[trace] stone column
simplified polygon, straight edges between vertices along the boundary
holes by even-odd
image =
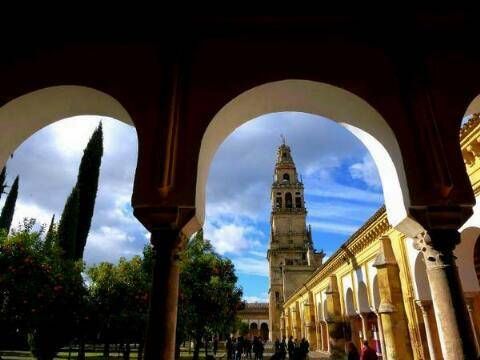
[[[474,335],[477,353],[478,355],[480,352],[480,348],[478,340],[478,333],[476,324],[475,324],[473,304],[474,299],[471,297],[465,297],[467,308],[469,315],[470,322],[472,327],[472,330]]]
[[[173,360],[175,356],[175,344],[177,313],[178,287],[179,285],[179,266],[178,261],[181,248],[185,239],[182,239],[178,230],[174,230],[170,228],[152,230],[151,241],[153,247],[154,263],[149,313],[145,342],[145,360],[155,360],[160,359]]]
[[[429,315],[432,304],[431,300],[416,300],[416,303],[419,307],[421,311],[424,321],[426,334],[429,353],[431,360],[436,360],[435,347],[432,334],[433,331]]]
[[[375,261],[374,265],[377,269],[377,277],[379,286],[380,300],[380,305],[378,311],[383,330],[383,336],[385,344],[384,353],[389,360],[406,360],[413,359],[412,351],[408,332],[407,323],[404,307],[399,270],[393,251],[390,238],[387,236],[382,236],[380,243],[381,247],[380,252]]]
[[[283,337],[281,338],[286,337],[285,321],[284,312],[282,310],[280,317],[280,336]]]
[[[388,358],[385,353],[385,346],[383,334],[383,328],[380,315],[378,312],[374,311],[374,312],[377,317],[377,334],[379,338],[380,344],[381,353],[382,357],[383,360],[387,360]]]
[[[315,319],[314,303],[313,294],[310,290],[308,293],[308,299],[304,306],[305,312],[304,310],[305,330],[305,336],[309,343],[311,349],[316,348],[317,344],[316,340]]]
[[[362,323],[362,337],[364,337],[360,340],[363,340],[361,341],[368,340],[369,335],[368,328],[368,313],[359,313],[360,318]]]
[[[316,349],[318,350],[322,350],[323,346],[323,345],[321,337],[321,326],[319,322],[317,321],[315,322],[315,326],[316,344],[317,344]]]
[[[329,285],[326,292],[327,309],[325,316],[329,338],[329,350],[332,359],[343,358],[345,353],[345,342],[344,323],[341,312],[340,296],[339,295],[337,279],[335,275],[331,275],[329,278]]]
[[[460,241],[460,235],[457,229],[441,229],[435,228],[417,239],[416,246],[424,256],[432,299],[443,357],[447,359],[475,359],[477,354],[473,333],[464,297],[453,250]]]

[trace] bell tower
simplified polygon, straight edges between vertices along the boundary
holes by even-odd
[[[306,226],[306,219],[307,211],[305,205],[303,184],[299,179],[295,164],[292,157],[290,147],[283,141],[277,151],[277,155],[271,192],[271,230],[268,254],[270,280],[269,299],[270,340],[274,341],[281,337],[280,330],[280,317],[283,302],[297,289],[302,286],[309,276],[322,264],[324,252],[316,253],[313,247],[311,228]]]

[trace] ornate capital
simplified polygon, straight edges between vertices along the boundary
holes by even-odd
[[[386,314],[395,312],[397,311],[396,306],[391,303],[385,302],[381,302],[380,307],[379,305],[378,313],[382,314]]]
[[[453,253],[454,248],[459,241],[460,235],[457,230],[446,229],[442,230],[434,230],[427,233],[425,232],[419,235],[414,241],[414,248],[423,253],[427,269],[430,269],[448,266],[454,264],[456,258]]]

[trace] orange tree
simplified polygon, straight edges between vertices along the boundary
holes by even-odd
[[[99,333],[104,346],[104,357],[109,357],[109,344],[114,342],[123,344],[140,343],[139,354],[140,358],[143,347],[143,340],[149,301],[149,292],[151,279],[150,275],[149,254],[150,249],[146,247],[144,253],[144,257],[136,256],[129,260],[121,258],[117,264],[103,262],[89,268],[87,272],[90,279],[89,290],[90,301],[92,308],[92,316],[97,319],[92,319],[92,330]]]
[[[8,237],[4,232],[0,237],[0,317],[4,324],[8,324],[18,330],[20,334],[27,338],[31,351],[36,358],[48,360],[53,358],[59,349],[70,341],[74,335],[80,309],[85,298],[86,292],[81,274],[82,268],[82,262],[66,261],[61,258],[61,251],[55,244],[47,243],[43,240],[43,229],[34,232],[35,219],[25,219],[23,224]]]
[[[230,333],[234,329],[237,309],[241,306],[242,291],[237,285],[237,279],[232,262],[215,253],[209,241],[203,238],[203,232],[199,231],[189,242],[182,257],[181,265],[177,330],[177,355],[180,344],[189,336],[195,340],[193,359],[198,359],[201,341],[213,335]]]

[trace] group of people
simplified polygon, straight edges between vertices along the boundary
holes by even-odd
[[[353,342],[349,342],[347,346],[347,359],[350,360],[377,360],[378,358],[375,350],[370,347],[368,342],[366,339],[363,343],[361,350],[361,354],[356,347]]]
[[[228,337],[227,336],[226,347],[227,360],[239,360],[243,358],[246,359],[252,359],[252,352],[253,354],[253,360],[263,360],[264,346],[262,339],[256,336],[254,337],[253,341],[243,337],[244,336],[239,336],[237,339]]]
[[[275,354],[271,359],[284,360],[288,352],[288,359],[301,360],[305,360],[308,354],[310,345],[308,341],[304,337],[299,341],[291,336],[290,337],[287,342],[284,336],[281,342],[278,338],[275,342]]]

